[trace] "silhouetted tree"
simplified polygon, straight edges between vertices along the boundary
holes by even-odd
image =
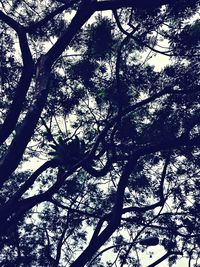
[[[140,252],[145,250],[146,246],[157,245],[163,246],[167,254],[154,256],[149,266],[155,266],[167,258],[170,266],[184,256],[188,261],[188,266],[198,266],[197,262],[200,252],[199,146],[200,142],[199,127],[199,94],[200,90],[199,77],[199,49],[200,39],[199,0],[157,0],[151,1],[139,0],[98,1],[94,0],[26,1],[17,0],[0,2],[0,146],[0,187],[0,266],[69,266],[73,267],[94,266],[140,266]],[[113,252],[111,257],[100,259],[107,251]],[[42,163],[39,168],[33,167],[38,161]],[[161,62],[166,59],[168,63]]]

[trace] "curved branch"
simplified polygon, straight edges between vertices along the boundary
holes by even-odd
[[[38,66],[38,76],[36,79],[36,93],[35,100],[32,106],[27,113],[18,132],[12,142],[7,153],[1,161],[0,164],[0,188],[3,184],[17,167],[20,162],[27,145],[31,138],[33,134],[38,121],[40,117],[42,111],[46,102],[49,90],[48,85],[49,74],[50,70],[46,67],[45,62],[45,56],[40,58]]]
[[[83,165],[84,170],[90,174],[91,175],[95,177],[101,177],[106,175],[110,169],[112,165],[113,161],[112,159],[109,159],[106,163],[104,167],[103,168],[99,170],[95,169],[89,164],[86,161]]]
[[[6,207],[5,212],[3,217],[1,217],[1,223],[0,234],[2,234],[15,224],[24,216],[26,212],[30,210],[35,206],[45,201],[49,201],[52,202],[52,195],[57,192],[57,191],[62,185],[66,178],[70,175],[77,169],[80,164],[75,164],[72,168],[51,186],[46,192],[18,201],[14,202],[14,204],[12,200],[12,206],[9,205],[10,210],[6,214],[7,206]],[[47,162],[39,168],[36,172],[38,173],[43,169],[48,166],[52,164],[51,160]],[[4,211],[2,208],[2,212]]]
[[[145,212],[156,208],[160,206],[163,206],[164,202],[159,201],[154,204],[146,206],[138,207],[129,207],[122,209],[122,214],[124,214],[130,212]]]
[[[0,12],[0,18],[12,28],[15,30],[18,36],[20,48],[22,56],[23,65],[22,72],[19,82],[16,88],[15,87],[15,91],[12,103],[10,107],[7,115],[3,124],[0,128],[0,145],[5,141],[12,132],[16,125],[23,106],[24,101],[31,82],[32,77],[34,69],[34,64],[28,43],[26,34],[24,28],[12,18],[6,15],[1,11]]]
[[[155,267],[156,266],[163,261],[169,257],[169,256],[174,255],[182,255],[182,252],[168,251],[167,253],[163,255],[163,256],[153,263],[147,266],[150,267]]]
[[[138,24],[135,28],[134,26],[134,29],[132,25],[133,31],[132,29],[131,33],[127,32],[125,29],[124,30],[120,22],[120,20],[116,10],[113,10],[113,14],[117,25],[120,31],[126,35],[127,36],[133,37],[131,35],[135,32],[136,32],[140,25]]]
[[[78,0],[73,0],[68,3],[66,3],[50,13],[45,17],[39,21],[34,23],[32,22],[29,26],[25,27],[26,32],[31,34],[32,33],[38,28],[42,26],[46,23],[52,19],[57,15],[61,13],[65,10],[69,8],[74,5],[77,1]]]
[[[127,185],[128,179],[137,161],[137,158],[133,159],[132,157],[125,166],[119,182],[118,187],[116,194],[116,197],[115,204],[112,210],[110,220],[107,227],[99,234],[103,222],[101,219],[100,221],[93,237],[91,241],[88,246],[78,258],[71,265],[71,267],[78,267],[85,266],[85,265],[88,261],[92,259],[92,257],[97,251],[109,238],[115,231],[120,224],[121,217],[123,205],[124,193],[125,189]]]
[[[1,219],[2,222],[6,221],[9,216],[14,212],[16,212],[16,204],[19,203],[19,200],[24,193],[31,187],[40,174],[46,170],[51,167],[56,167],[57,165],[54,159],[46,162],[35,171],[30,177],[19,189],[5,204],[1,207],[0,212],[2,214]]]
[[[109,250],[115,248],[117,248],[130,245],[133,245],[137,242],[132,241],[134,242],[130,242],[119,244],[113,245],[106,248],[102,250],[96,255],[95,255],[93,259],[89,262],[88,267],[92,267],[92,265],[91,265],[100,255]]]
[[[22,26],[12,18],[11,17],[7,15],[3,12],[0,10],[0,19],[3,21],[12,28],[18,33],[20,30],[20,29]]]
[[[32,186],[40,174],[41,174],[49,168],[51,167],[54,168],[58,166],[58,165],[54,159],[47,161],[38,168],[29,178],[19,189],[7,203],[5,205],[7,206],[5,207],[7,210],[8,206],[11,206],[18,201],[23,194]]]
[[[175,54],[171,54],[167,53],[170,51],[161,51],[157,49],[156,49],[148,44],[147,42],[142,41],[138,38],[132,35],[133,36],[129,36],[140,45],[142,45],[155,52],[163,55],[171,57],[171,56],[175,56]],[[131,34],[128,32],[124,29],[123,28],[121,24],[116,10],[113,10],[113,14],[116,21],[116,23],[120,31],[127,36],[128,36]],[[135,26],[133,32],[137,31],[138,27],[139,29],[139,23],[136,28]]]

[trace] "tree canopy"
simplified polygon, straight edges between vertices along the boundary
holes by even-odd
[[[199,150],[200,138],[199,129],[200,19],[199,21],[200,4],[199,0],[62,0],[35,1],[31,0],[2,0],[0,4],[0,146],[0,266],[67,266],[74,267],[89,266],[142,266],[141,256],[149,246],[158,246],[164,248],[165,254],[150,255],[149,267],[156,266],[166,259],[171,267],[182,258],[186,259],[189,266],[200,266],[198,259],[200,255],[200,203]],[[39,161],[39,167],[35,168],[36,161]]]

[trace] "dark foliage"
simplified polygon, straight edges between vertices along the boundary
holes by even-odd
[[[149,267],[153,267],[166,260],[170,267],[184,258],[188,265],[197,267],[200,254],[200,210],[199,153],[200,135],[199,126],[200,22],[198,16],[200,9],[199,0],[163,0],[147,1],[143,0],[103,1],[81,0],[33,1],[13,0],[0,3],[0,157],[0,266],[14,266],[18,267],[37,266],[69,266],[74,267],[89,266],[145,266],[142,257],[149,251]],[[157,246],[156,249],[149,250],[149,246]]]

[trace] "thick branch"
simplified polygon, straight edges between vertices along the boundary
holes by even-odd
[[[126,164],[123,172],[119,182],[116,194],[116,198],[114,207],[112,211],[112,214],[111,223],[119,225],[120,223],[121,217],[123,210],[123,205],[125,188],[126,188],[128,181],[130,175],[137,162],[138,158],[136,154],[134,157],[130,158],[130,159],[127,164]]]
[[[72,263],[70,267],[81,267],[85,266],[85,265],[88,261],[92,259],[93,256],[97,251],[109,238],[114,232],[117,229],[109,224],[100,234],[94,241],[95,242],[90,243],[89,245],[77,259]]]
[[[26,147],[33,133],[39,117],[46,101],[48,93],[47,87],[46,89],[49,72],[52,64],[61,54],[63,52],[74,36],[80,29],[85,22],[89,19],[93,12],[91,9],[87,9],[87,3],[90,2],[85,0],[76,14],[68,28],[63,35],[58,39],[56,43],[48,52],[45,56],[42,56],[41,61],[43,66],[38,65],[39,68],[38,71],[39,76],[38,89],[36,90],[41,91],[39,95],[33,108],[28,112],[20,130],[20,132],[14,139],[12,143],[8,152],[3,159],[0,164],[0,169],[1,177],[0,186],[4,183],[11,173],[15,170],[19,163]],[[9,23],[13,23],[16,29],[18,24],[15,25],[13,20],[6,17]]]
[[[7,205],[5,211],[5,216],[1,217],[1,223],[3,231],[8,228],[12,225],[17,223],[18,220],[24,216],[24,214],[35,206],[45,201],[51,201],[52,203],[52,196],[61,188],[67,177],[68,177],[72,174],[81,166],[81,162],[76,164],[68,171],[69,172],[64,173],[62,177],[59,177],[53,185],[45,192],[38,195],[34,196],[18,201],[15,203],[12,202],[12,206],[11,208],[9,204],[10,211],[6,212]],[[48,167],[50,165],[54,167],[55,167],[54,162],[50,161],[41,167],[40,171],[38,168],[38,173],[43,169]],[[13,212],[13,215],[12,220],[8,222],[6,221],[7,219]],[[4,212],[3,208],[2,207],[2,212]],[[33,179],[35,178],[34,176]]]
[[[107,227],[99,234],[98,234],[102,226],[103,220],[100,220],[100,221],[90,243],[86,249],[83,252],[75,261],[71,266],[72,267],[80,267],[85,266],[85,265],[88,261],[92,259],[93,256],[97,251],[109,238],[114,232],[120,224],[121,217],[123,205],[124,193],[125,189],[127,185],[128,179],[136,163],[137,159],[137,158],[133,159],[130,159],[128,163],[126,165],[123,172],[119,182],[118,187],[116,194],[116,198],[114,207],[112,211],[111,217]]]
[[[48,87],[47,85],[49,73],[49,69],[45,65],[45,57],[42,57],[38,66],[38,72],[39,74],[37,78],[36,90],[36,94],[35,101],[30,109],[27,114],[18,132],[12,142],[7,153],[1,161],[0,164],[0,188],[11,174],[17,167],[22,157],[27,145],[31,138],[33,134],[39,118],[43,109],[44,105],[45,105],[48,94]]]
[[[46,200],[46,196],[43,194],[39,194],[41,195],[34,196],[16,203],[13,208],[14,212],[13,211],[12,217],[7,220],[6,219],[1,221],[0,236],[3,235],[15,226],[20,219],[23,218],[24,214],[33,207],[40,203],[45,201]]]
[[[12,28],[18,33],[20,30],[20,29],[22,26],[12,18],[10,17],[0,10],[0,19],[3,21]]]
[[[123,203],[123,196],[129,174],[133,167],[134,161],[139,157],[148,153],[151,153],[171,148],[178,148],[184,145],[192,146],[193,145],[198,145],[200,142],[200,137],[196,137],[190,140],[184,140],[180,138],[176,138],[169,143],[165,143],[158,145],[149,147],[151,149],[142,149],[135,154],[135,158],[129,161],[123,174],[123,179],[120,180],[117,191],[118,197],[116,201],[115,205],[111,214],[107,215],[106,220],[110,221],[107,227],[98,235],[96,240],[90,244],[83,254],[75,261],[73,267],[78,266],[80,267],[85,265],[80,265],[82,258],[86,262],[91,259],[92,256],[104,243],[113,233],[117,228],[121,218],[121,214],[124,214],[128,212],[133,212],[138,211],[142,212],[150,210],[163,205],[162,200],[156,203],[145,207],[131,207],[122,209]],[[16,214],[12,220],[12,222],[2,222],[2,232],[3,232],[23,217],[25,213],[35,206],[44,201],[50,200],[52,196],[62,185],[66,178],[73,173],[76,169],[82,165],[81,161],[75,165],[59,180],[57,180],[55,184],[44,193],[21,201],[17,203],[14,208]]]
[[[49,160],[51,161],[47,161],[38,168],[25,182],[18,190],[13,196],[5,205],[3,208],[5,209],[5,212],[1,212],[4,214],[6,213],[6,210],[8,210],[14,206],[15,204],[28,189],[33,185],[35,181],[39,176],[41,174],[49,168],[51,167],[55,168],[57,165],[58,164],[54,161],[56,160]]]
[[[61,55],[69,44],[72,39],[78,32],[85,23],[91,16],[94,12],[94,11],[91,7],[91,5],[89,0],[85,0],[80,6],[80,7],[66,30],[63,34],[57,41],[53,47],[47,52],[46,56],[48,57],[47,62],[47,63],[50,67],[56,59]]]
[[[32,77],[34,68],[34,64],[31,53],[29,47],[25,31],[23,27],[10,17],[6,15],[1,11],[0,12],[0,19],[1,19],[16,31],[17,35],[18,35],[19,43],[21,51],[23,63],[23,67],[21,76],[18,84],[16,88],[15,87],[15,91],[12,103],[10,107],[7,115],[3,124],[0,128],[0,145],[4,142],[11,133],[15,127],[22,109],[23,105]]]

